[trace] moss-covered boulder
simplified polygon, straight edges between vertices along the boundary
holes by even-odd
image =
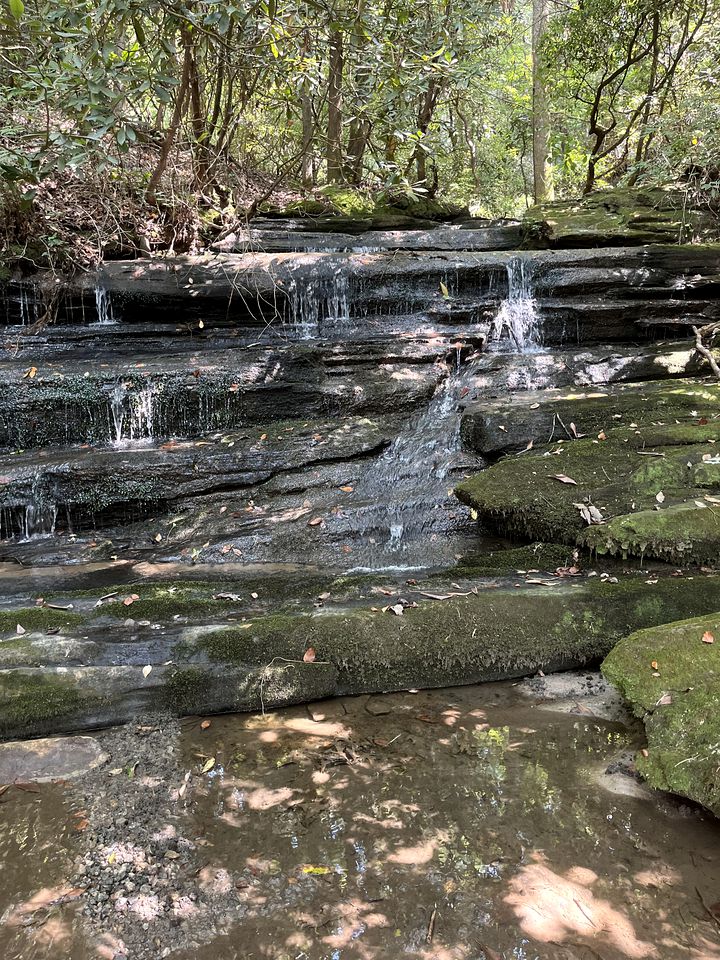
[[[707,242],[720,239],[720,221],[706,205],[695,204],[691,193],[681,185],[670,185],[663,187],[650,187],[598,190],[581,199],[556,201],[532,207],[525,216],[526,242],[530,245],[546,245],[560,247],[586,247],[658,243]]]
[[[680,422],[688,425],[683,442],[692,442],[694,431],[705,420],[712,429],[697,436],[714,438],[720,435],[720,386],[717,382],[697,379],[678,379],[619,384],[588,390],[577,389],[530,391],[514,396],[509,403],[507,397],[497,399],[483,399],[467,405],[462,417],[461,430],[464,445],[486,458],[495,459],[508,453],[522,451],[531,443],[536,446],[554,441],[573,440],[582,435],[593,437],[620,425],[636,429]]]
[[[720,388],[716,383],[686,382],[644,385],[614,394],[553,397],[521,407],[528,416],[524,421],[517,410],[508,410],[496,433],[520,434],[532,449],[504,459],[456,486],[458,499],[472,507],[482,522],[504,534],[524,539],[579,545],[601,554],[655,558],[676,563],[720,564],[720,497],[720,454],[716,443],[720,440]],[[488,439],[496,412],[472,420],[476,449],[482,445],[479,430]],[[545,443],[529,444],[546,430]]]
[[[720,816],[720,612],[638,631],[616,645],[602,665],[603,674],[619,688],[645,725],[648,741],[647,756],[638,756],[637,767],[653,786],[682,795],[699,802]]]

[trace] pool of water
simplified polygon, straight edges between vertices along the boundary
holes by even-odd
[[[229,716],[184,722],[177,743],[177,776],[167,778],[167,815],[194,846],[194,859],[181,876],[196,891],[197,924],[189,914],[169,954],[179,960],[375,960],[409,957],[438,960],[643,960],[719,960],[720,928],[711,913],[720,896],[720,823],[670,797],[610,793],[602,775],[620,754],[637,746],[638,729],[596,717],[592,702],[570,702],[567,713],[552,712],[510,683],[337,700],[260,715]],[[82,779],[74,785],[43,787],[38,794],[12,790],[0,798],[2,864],[0,948],[8,958],[118,957],[125,924],[146,925],[147,950],[137,946],[127,957],[163,956],[153,917],[124,914],[120,925],[85,927],[76,890],[56,902],[83,841]],[[52,902],[25,927],[23,906],[40,895]],[[222,886],[224,913],[212,918],[212,902]],[[194,772],[180,798],[184,770]]]

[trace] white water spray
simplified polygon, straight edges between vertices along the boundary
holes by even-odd
[[[527,258],[514,257],[507,263],[508,293],[506,299],[502,302],[491,326],[489,340],[499,346],[503,342],[511,350],[523,353],[539,352],[542,344],[542,324],[532,286],[532,264]]]

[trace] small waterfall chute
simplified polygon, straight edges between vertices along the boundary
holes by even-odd
[[[336,267],[331,276],[325,277],[309,276],[301,274],[292,279],[289,292],[290,320],[297,328],[303,338],[308,339],[319,336],[323,327],[346,325],[350,319],[350,285],[348,275],[341,264]]]
[[[101,284],[97,283],[94,290],[97,319],[96,325],[111,325],[117,322],[114,312],[111,296],[109,291]]]
[[[541,317],[533,290],[532,263],[530,259],[520,256],[509,259],[507,266],[508,291],[491,325],[489,339],[499,349],[501,344],[506,344],[512,350],[522,353],[530,353],[540,351],[542,344],[542,326]]]

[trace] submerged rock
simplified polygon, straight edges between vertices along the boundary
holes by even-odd
[[[83,775],[108,761],[108,757],[96,739],[88,736],[40,739],[17,742],[0,743],[0,784],[7,784],[32,782],[41,783],[56,780],[69,780]]]
[[[720,613],[710,613],[694,618],[638,631],[620,641],[603,662],[602,669],[605,676],[618,687],[645,725],[648,741],[647,755],[637,757],[637,768],[653,786],[682,795],[698,802],[720,816],[720,778],[717,773],[720,757]]]

